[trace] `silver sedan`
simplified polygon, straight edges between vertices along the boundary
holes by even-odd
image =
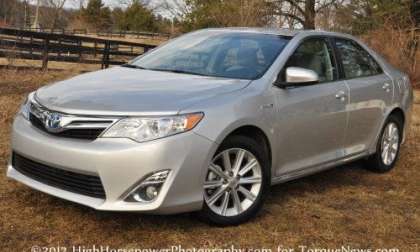
[[[390,65],[376,53],[352,36],[330,32],[231,28],[200,30],[175,39],[122,66],[85,74],[41,88],[29,95],[15,119],[12,132],[12,153],[7,172],[8,176],[40,191],[100,210],[119,211],[132,211],[163,214],[196,211],[206,220],[221,225],[236,225],[253,217],[261,207],[270,185],[288,181],[358,159],[365,159],[367,168],[377,172],[387,172],[393,168],[397,160],[400,148],[408,129],[413,95],[408,76]]]

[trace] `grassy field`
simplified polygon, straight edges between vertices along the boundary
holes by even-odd
[[[202,248],[229,247],[233,245],[238,248],[275,248],[279,246],[299,249],[299,245],[311,248],[339,248],[344,245],[354,248],[397,248],[401,251],[420,251],[420,95],[417,98],[413,113],[412,129],[407,141],[402,150],[400,159],[395,170],[386,174],[375,174],[365,170],[360,163],[356,163],[340,167],[302,179],[273,187],[272,192],[260,214],[250,222],[240,226],[224,228],[212,227],[200,222],[191,213],[173,216],[155,216],[136,214],[100,212],[32,190],[23,185],[7,179],[5,175],[9,151],[10,128],[14,115],[25,96],[31,91],[42,85],[77,74],[79,71],[51,71],[47,73],[35,72],[16,72],[9,70],[0,70],[0,245],[0,251],[30,251],[32,246],[84,246],[101,245],[116,248],[165,248],[180,245],[184,248]]]

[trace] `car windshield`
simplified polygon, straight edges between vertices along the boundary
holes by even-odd
[[[172,41],[161,47],[130,62],[127,66],[137,68],[159,71],[163,71],[192,74],[227,78],[244,79],[258,79],[265,73],[286,45],[290,38],[284,36],[265,34],[242,32],[230,33],[218,31],[202,31],[188,34]]]

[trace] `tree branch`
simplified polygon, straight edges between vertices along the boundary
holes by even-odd
[[[330,0],[332,1],[323,4],[319,6],[316,10],[316,12],[318,12],[336,3],[338,1],[336,0]]]
[[[291,6],[295,8],[303,15],[305,14],[305,12],[301,6],[298,4],[302,3],[300,1],[292,0],[283,0],[285,1],[291,5]]]
[[[277,11],[276,13],[277,15],[291,18],[297,21],[303,25],[305,23],[303,19],[300,17],[294,14],[286,12],[281,11]]]

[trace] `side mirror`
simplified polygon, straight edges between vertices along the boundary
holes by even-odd
[[[288,67],[285,72],[285,83],[284,81],[280,83],[281,82],[275,81],[278,82],[274,85],[281,87],[300,86],[310,85],[315,84],[319,82],[319,78],[318,74],[314,71],[310,69],[303,68],[297,67]]]

